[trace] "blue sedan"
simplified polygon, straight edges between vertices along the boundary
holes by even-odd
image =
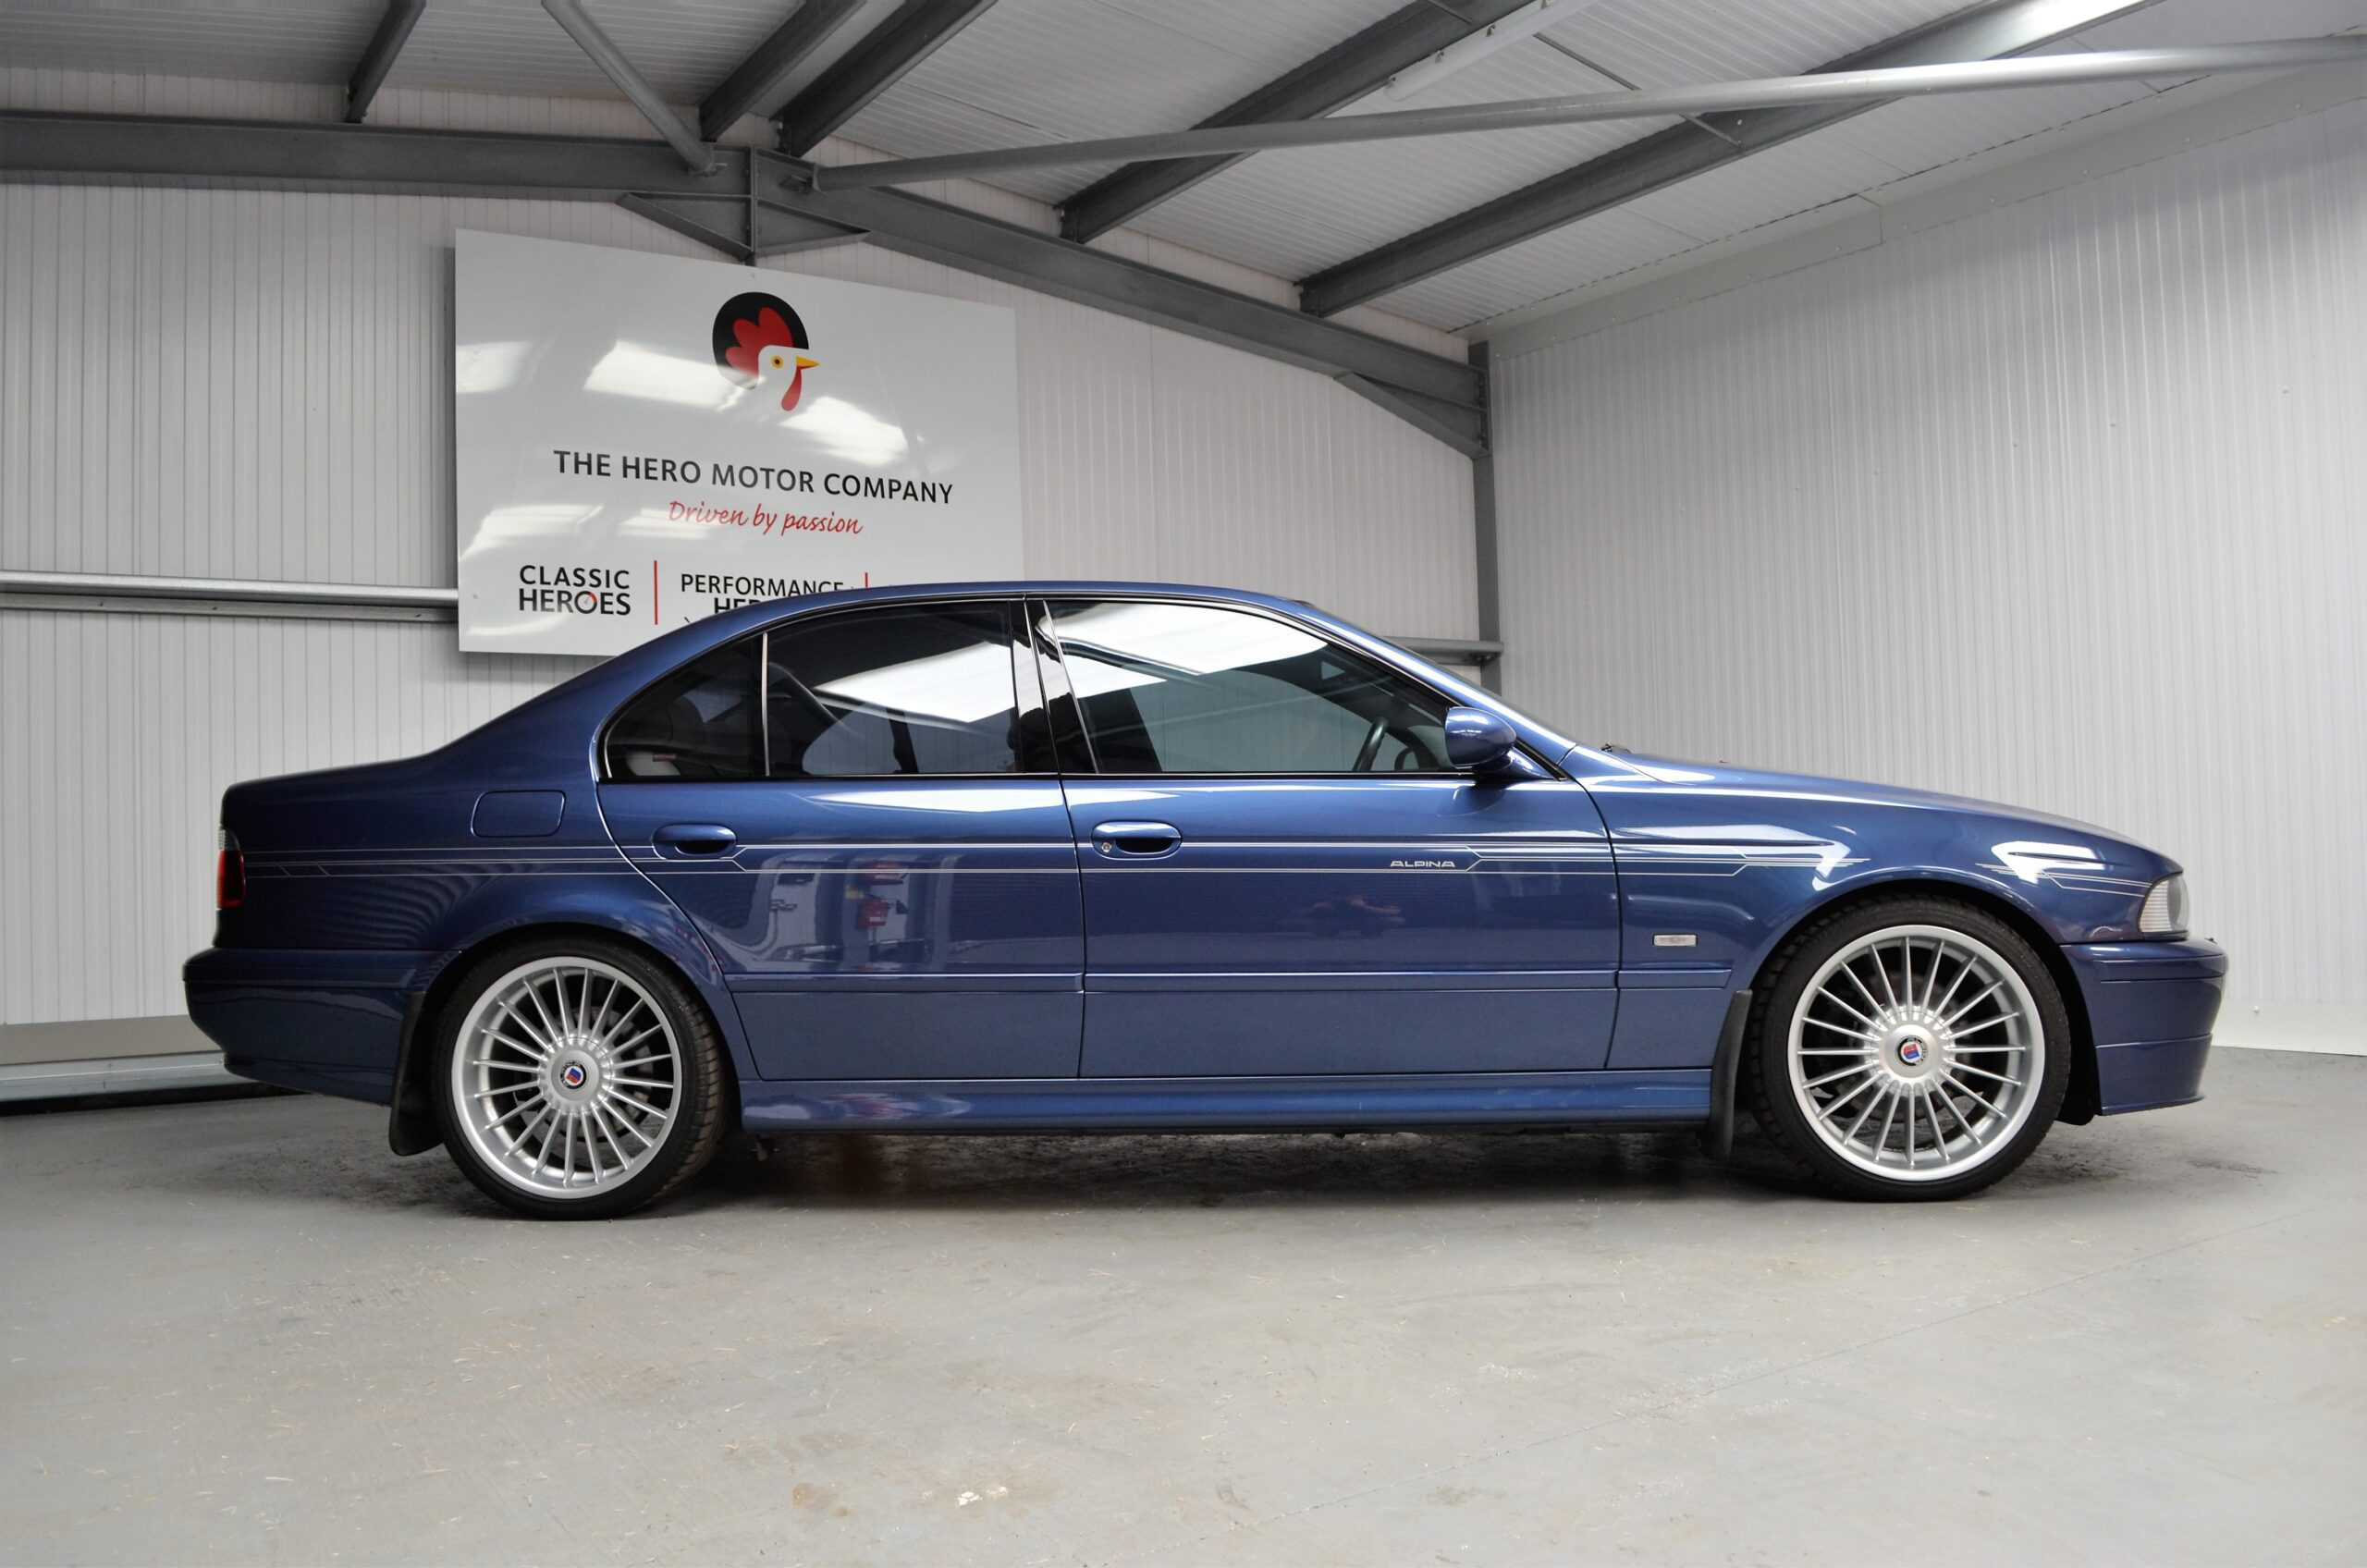
[[[185,965],[190,1013],[247,1078],[386,1104],[398,1155],[444,1146],[479,1188],[521,1213],[556,1218],[616,1216],[681,1188],[735,1125],[752,1132],[1693,1127],[1723,1153],[1740,1107],[1816,1182],[1848,1196],[1938,1199],[1979,1190],[2022,1162],[2053,1123],[2196,1100],[2226,963],[2216,946],[2191,939],[2178,865],[2087,825],[1919,791],[1663,760],[1577,744],[1440,668],[1301,603],[1240,592],[1120,583],[1012,583],[877,589],[747,606],[656,638],[423,757],[239,784],[223,798],[215,943]]]

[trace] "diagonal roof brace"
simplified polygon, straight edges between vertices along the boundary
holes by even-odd
[[[697,173],[713,173],[718,165],[714,149],[702,140],[696,129],[685,122],[650,81],[634,67],[576,0],[542,0],[544,9],[561,26],[681,157],[686,166]]]
[[[387,0],[386,9],[348,84],[345,120],[349,123],[361,124],[393,64],[425,9],[425,0]]]

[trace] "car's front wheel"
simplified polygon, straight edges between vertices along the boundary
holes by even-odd
[[[1907,1200],[1954,1197],[1985,1187],[2017,1167],[2038,1145],[2061,1107],[2068,1081],[2072,1033],[2062,994],[2036,949],[2010,925],[1975,906],[1943,898],[1904,896],[1859,904],[1808,925],[1778,954],[1748,1044],[1757,1117],[1777,1144],[1823,1186],[1853,1196]]]
[[[462,1170],[484,1192],[515,1211],[540,1218],[607,1219],[655,1202],[683,1185],[711,1159],[724,1132],[730,1092],[721,1044],[706,1013],[674,975],[633,949],[587,937],[567,937],[510,948],[478,963],[460,982],[435,1032],[436,1096],[447,1146]]]

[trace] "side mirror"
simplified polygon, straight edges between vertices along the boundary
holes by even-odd
[[[1445,743],[1448,763],[1455,769],[1484,776],[1510,771],[1517,742],[1516,733],[1506,720],[1490,712],[1459,704],[1449,709],[1444,719]]]

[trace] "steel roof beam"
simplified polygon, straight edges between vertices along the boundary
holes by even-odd
[[[861,0],[806,0],[700,104],[700,130],[707,140],[716,140],[747,113],[767,113],[784,100],[787,80],[806,58],[860,8]]]
[[[1204,129],[1322,117],[1382,86],[1390,78],[1526,4],[1527,0],[1467,0],[1453,6],[1415,0],[1355,35],[1256,90],[1197,124]],[[1062,204],[1062,235],[1079,242],[1089,240],[1249,155],[1239,152],[1170,161],[1128,164],[1085,188]]]
[[[1302,282],[1302,308],[1317,314],[1332,314],[1801,135],[1842,122],[1878,105],[1859,103],[1757,110],[1710,116],[1712,129],[1688,123],[1664,129],[1312,275]],[[2151,4],[2151,0],[1998,0],[1830,62],[1826,71],[1876,69],[2017,55]]]
[[[361,124],[393,64],[425,9],[425,0],[390,0],[348,85],[345,121]]]
[[[993,0],[909,0],[779,111],[779,150],[801,156],[845,123],[984,12]]]
[[[543,8],[559,24],[679,154],[687,167],[696,173],[711,173],[717,165],[715,151],[630,61],[576,0],[542,0]]]
[[[688,198],[714,203],[704,227],[730,235],[722,201],[742,200],[802,222],[761,225],[756,251],[869,231],[870,242],[1335,376],[1349,374],[1466,410],[1481,407],[1480,376],[1470,366],[1280,306],[893,190],[818,194],[802,187],[812,166],[766,153],[723,148],[718,174],[691,173],[663,142],[319,124],[0,111],[0,178],[105,182],[166,179],[186,186],[301,188],[607,201],[629,195],[671,200],[655,203],[678,222],[701,220]]]

